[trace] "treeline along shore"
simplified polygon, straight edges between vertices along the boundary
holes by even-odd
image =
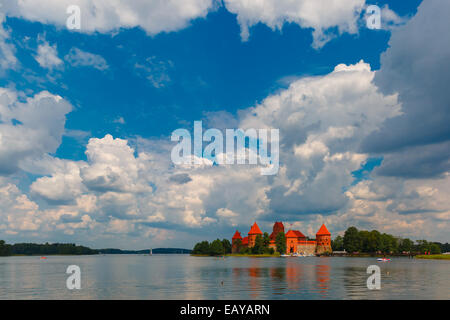
[[[97,250],[86,247],[74,244],[52,243],[53,244],[46,243],[44,244],[26,243],[6,244],[4,240],[0,240],[0,256],[23,255],[89,255],[98,254]]]
[[[359,230],[353,226],[347,229],[343,236],[338,236],[331,241],[331,246],[333,251],[332,255],[351,256],[399,255],[415,256],[416,255],[440,255],[441,253],[450,252],[450,243],[431,242],[426,240],[412,240],[408,238],[397,237],[386,233],[382,233],[376,230],[369,231],[365,230]],[[271,250],[268,247],[268,234],[266,233],[262,236],[257,236],[255,247],[242,249],[238,255],[249,256],[247,255],[277,256],[286,251],[284,233],[280,233],[277,237],[276,244],[276,250]],[[227,239],[217,239],[211,242],[205,241],[197,243],[192,250],[193,255],[203,256],[207,255],[212,256],[227,255],[231,254],[231,242]],[[450,257],[450,255],[441,255],[446,256]]]
[[[4,240],[0,240],[0,256],[29,255],[85,255],[108,254],[149,254],[151,249],[141,250],[124,250],[111,248],[103,249],[93,249],[71,243],[53,243],[51,244],[47,243],[43,244],[29,243],[6,244]],[[191,250],[178,248],[156,248],[151,250],[153,254],[187,254],[191,253]]]
[[[414,241],[408,238],[397,237],[386,233],[381,233],[376,230],[369,231],[365,230],[359,230],[355,227],[351,226],[345,231],[344,236],[337,236],[331,243],[333,252],[341,252],[345,250],[346,254],[351,255],[413,255],[430,254],[435,255],[450,251],[450,247],[449,243],[432,242],[425,240],[416,240]]]

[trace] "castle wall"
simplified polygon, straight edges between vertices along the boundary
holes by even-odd
[[[255,246],[256,234],[251,234],[253,235],[249,235],[248,238],[248,247],[251,248]]]
[[[287,238],[286,241],[286,249],[288,254],[293,253],[295,253],[297,250],[297,239],[295,238]]]
[[[316,241],[299,241],[297,245],[297,253],[302,254],[310,255],[314,255],[316,251]]]
[[[321,236],[317,236],[316,238],[317,244],[316,253],[319,254],[330,253],[332,252],[331,243],[331,236],[325,235]]]

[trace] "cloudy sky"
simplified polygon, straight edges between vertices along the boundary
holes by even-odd
[[[449,28],[450,2],[446,0],[406,1],[332,0],[178,0],[170,1],[146,0],[0,0],[0,238],[10,242],[73,242],[94,247],[114,247],[136,249],[165,246],[191,248],[196,241],[229,237],[238,229],[245,234],[255,220],[265,232],[269,231],[275,219],[312,237],[323,222],[334,236],[352,225],[416,239],[450,241],[450,46]],[[256,165],[215,165],[177,166],[171,162],[171,132],[182,127],[192,132],[194,121],[201,120],[206,128],[275,128],[280,130],[280,167],[277,175],[263,176]],[[381,30],[366,28],[367,6],[374,4],[381,8]],[[68,30],[66,24],[68,6],[77,4],[81,10],[81,30]]]

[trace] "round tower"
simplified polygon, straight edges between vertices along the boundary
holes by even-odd
[[[316,253],[319,254],[330,253],[332,252],[331,243],[331,234],[328,230],[324,224],[320,227],[320,228],[318,232],[316,234]]]
[[[242,245],[242,241],[243,239],[239,231],[237,229],[233,237],[232,238],[232,253],[238,253],[239,251],[239,246],[238,248],[239,241],[237,240],[240,240],[240,245]]]
[[[270,240],[271,240],[275,241],[276,237],[280,232],[285,233],[285,231],[284,226],[282,222],[275,222],[274,226],[273,227],[273,231],[270,235]]]
[[[251,248],[255,246],[255,242],[257,235],[263,235],[262,231],[261,231],[256,222],[255,222],[248,233],[248,247]]]

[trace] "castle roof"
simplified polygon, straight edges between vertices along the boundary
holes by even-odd
[[[286,233],[285,237],[286,235],[286,238],[297,238],[298,236],[295,231],[291,230],[290,230]]]
[[[231,238],[234,239],[242,239],[242,237],[239,231],[237,229],[233,237]]]
[[[324,224],[323,223],[319,230],[316,234],[316,236],[319,235],[319,236],[322,235],[331,235],[331,234],[328,230]]]
[[[275,222],[273,228],[273,232],[269,235],[270,239],[275,240],[275,239],[279,232],[284,232],[284,226],[282,222]]]
[[[248,237],[244,237],[242,241],[242,245],[248,245]]]
[[[284,230],[284,226],[282,222],[275,222],[273,228],[274,229],[276,229],[277,227],[279,228],[283,228]]]
[[[306,236],[304,236],[304,234],[297,230],[290,230],[286,233],[286,237],[289,238],[306,238]]]
[[[248,235],[260,234],[261,235],[263,234],[259,227],[258,226],[256,222],[255,222],[248,233]]]
[[[293,230],[297,235],[297,237],[302,238],[306,238],[306,236],[301,232],[297,230]]]

